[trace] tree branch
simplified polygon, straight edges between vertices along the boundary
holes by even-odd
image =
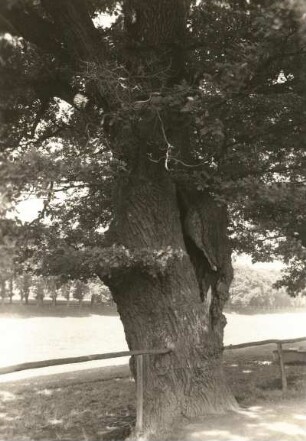
[[[2,6],[0,10],[1,17],[0,24],[0,31],[6,31],[10,32],[14,35],[22,36],[27,41],[36,45],[45,52],[49,52],[59,54],[64,51],[63,50],[57,37],[55,26],[49,21],[40,17],[33,8],[22,8],[22,6],[17,3],[14,7],[10,8]]]
[[[98,50],[101,52],[106,43],[99,42],[99,34],[94,25],[90,17],[86,4],[84,0],[42,0],[42,5],[51,18],[57,34],[65,45],[70,54],[79,61],[95,61],[98,57]]]

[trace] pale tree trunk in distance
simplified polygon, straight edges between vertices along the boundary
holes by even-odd
[[[25,304],[27,305],[29,302],[30,288],[32,281],[32,279],[30,275],[26,273],[22,275],[22,288],[21,288],[23,295],[24,300],[25,298]]]
[[[90,307],[93,308],[95,304],[95,295],[93,294],[92,293],[90,303]]]
[[[61,294],[66,300],[66,307],[69,307],[70,305],[71,289],[69,285],[67,283],[60,288],[61,292]]]
[[[53,293],[52,296],[52,306],[55,307],[56,307],[57,303],[57,293]]]
[[[13,303],[14,289],[14,281],[12,275],[9,280],[9,301],[11,305]]]
[[[1,280],[0,284],[1,288],[1,302],[3,306],[5,304],[6,290],[6,284],[5,280]]]

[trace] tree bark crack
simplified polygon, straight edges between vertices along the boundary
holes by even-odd
[[[182,230],[185,246],[196,275],[200,293],[201,301],[206,303],[212,321],[219,320],[221,311],[228,296],[229,287],[232,280],[231,253],[227,236],[227,214],[225,206],[219,206],[210,195],[194,190],[177,188],[177,197]]]

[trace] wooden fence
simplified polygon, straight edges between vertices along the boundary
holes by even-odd
[[[155,349],[128,351],[116,352],[83,356],[58,359],[54,359],[20,364],[8,366],[0,369],[0,375],[26,370],[68,364],[115,358],[129,356],[136,356],[136,361],[137,374],[136,383],[136,392],[137,396],[136,409],[136,433],[141,434],[143,427],[143,413],[144,391],[144,355],[160,355],[167,354],[175,349],[170,348],[166,348],[162,349]],[[306,337],[300,337],[300,338],[280,340],[276,339],[257,341],[225,346],[224,350],[231,350],[270,344],[276,344],[279,357],[280,372],[283,392],[287,391],[287,380],[286,376],[282,345],[285,344],[301,342],[306,341]]]
[[[130,356],[135,356],[137,361],[136,364],[137,373],[136,384],[136,393],[137,397],[136,404],[136,433],[141,435],[143,427],[143,413],[144,391],[144,361],[143,356],[148,354],[151,355],[162,355],[173,351],[169,348],[163,349],[155,349],[127,351],[109,353],[88,355],[87,356],[73,357],[58,359],[53,359],[41,361],[24,363],[0,368],[0,375],[26,370],[68,364],[115,358]]]
[[[258,346],[272,344],[276,344],[279,358],[279,363],[282,386],[283,393],[287,391],[287,379],[285,369],[285,364],[283,354],[283,350],[282,345],[284,344],[295,343],[299,342],[306,341],[306,337],[301,337],[299,338],[278,340],[280,339],[273,339],[258,341],[249,342],[240,344],[226,346],[223,348],[227,350],[244,348]]]

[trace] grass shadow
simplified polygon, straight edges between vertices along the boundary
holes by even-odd
[[[87,317],[92,315],[111,316],[116,316],[118,315],[116,307],[102,304],[102,305],[99,304],[91,306],[90,304],[83,304],[81,308],[77,305],[73,304],[67,307],[66,305],[59,305],[55,306],[46,303],[42,305],[28,304],[8,304],[0,306],[0,316],[7,317],[23,318],[44,317]]]

